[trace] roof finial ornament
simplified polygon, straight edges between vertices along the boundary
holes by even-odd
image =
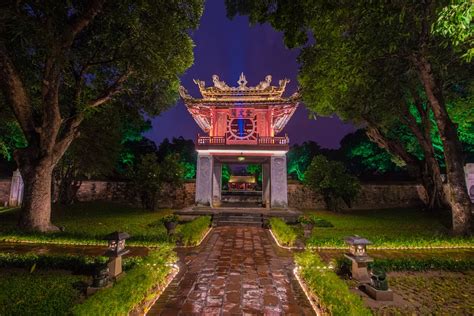
[[[214,74],[212,77],[214,85],[214,87],[219,88],[217,89],[224,90],[229,88],[229,87],[224,81],[220,81],[219,76]]]
[[[246,85],[247,85],[247,81],[245,76],[242,71],[238,81],[236,82],[239,84],[239,88],[243,89],[247,88]]]
[[[259,85],[256,86],[256,89],[264,90],[270,87],[270,85],[272,80],[272,76],[271,75],[267,75],[265,78],[265,80],[260,82]]]

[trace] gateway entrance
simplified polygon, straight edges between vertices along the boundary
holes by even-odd
[[[196,145],[198,156],[196,178],[196,194],[195,201],[198,206],[205,206],[218,207],[222,206],[222,164],[242,163],[262,165],[262,204],[268,208],[284,208],[288,207],[287,186],[286,155],[289,149],[289,139],[287,135],[278,136],[297,108],[300,94],[295,93],[289,97],[282,97],[289,79],[280,80],[278,86],[271,86],[272,77],[269,75],[255,87],[247,86],[246,76],[242,73],[237,83],[238,87],[230,87],[216,75],[213,75],[213,86],[206,87],[205,82],[200,80],[193,80],[199,87],[202,98],[192,98],[184,87],[180,87],[180,93],[189,112],[205,134],[197,136]]]

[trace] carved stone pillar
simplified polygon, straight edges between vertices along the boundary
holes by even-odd
[[[204,206],[210,206],[212,202],[212,182],[213,158],[210,154],[204,153],[198,153],[197,163],[196,182],[196,194],[195,201],[197,205]]]
[[[269,161],[262,163],[262,201],[266,208],[270,208],[270,161]]]
[[[14,207],[21,206],[23,197],[23,190],[24,184],[21,175],[20,171],[17,168],[17,170],[13,172],[13,174],[11,182],[10,193],[8,205],[12,207]]]
[[[215,207],[219,207],[221,204],[221,199],[222,177],[222,164],[214,159],[213,165],[212,188],[212,206]]]
[[[271,189],[271,208],[286,208],[288,205],[287,182],[286,154],[277,154],[271,157],[271,171],[270,175]]]

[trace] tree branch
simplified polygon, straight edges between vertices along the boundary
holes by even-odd
[[[3,44],[4,43],[0,43],[0,84],[2,87],[9,104],[27,139],[30,141],[35,131],[35,127],[33,117],[30,106],[30,101],[22,80],[15,66],[9,57]]]
[[[88,102],[87,107],[88,108],[94,108],[99,106],[107,102],[113,98],[116,95],[122,91],[122,86],[123,84],[128,78],[132,73],[131,69],[126,71],[126,72],[119,77],[117,79],[114,83],[102,92],[100,96]]]

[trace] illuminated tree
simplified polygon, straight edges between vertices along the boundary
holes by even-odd
[[[74,139],[79,136],[82,123],[93,113],[112,100],[120,98],[122,103],[154,116],[175,101],[179,84],[179,77],[193,62],[192,42],[188,31],[197,27],[204,3],[199,0],[130,1],[126,0],[110,1],[103,0],[73,1],[46,0],[42,1],[6,1],[0,12],[0,87],[9,108],[19,125],[27,141],[27,147],[16,150],[14,156],[24,180],[24,197],[19,225],[22,229],[40,231],[54,231],[58,229],[50,222],[51,180],[52,171]]]
[[[466,188],[463,169],[464,159],[456,127],[448,111],[448,103],[459,97],[455,87],[466,87],[472,79],[472,65],[464,63],[464,59],[431,30],[439,15],[448,2],[438,1],[403,2],[379,2],[368,5],[366,1],[298,1],[290,2],[281,0],[265,1],[227,0],[228,13],[231,17],[238,13],[249,15],[251,22],[268,22],[277,29],[283,31],[286,44],[290,47],[303,46],[299,59],[301,66],[299,81],[301,85],[305,104],[320,115],[338,114],[341,118],[366,125],[369,137],[392,154],[399,157],[419,173],[430,199],[430,205],[441,204],[443,192],[439,166],[430,134],[435,125],[441,138],[448,182],[448,201],[452,209],[453,231],[457,234],[468,234],[471,226],[471,206]],[[423,153],[423,162],[411,154],[397,138],[390,137],[390,130],[401,125],[408,127],[415,137]],[[308,43],[308,33],[315,39]],[[415,119],[419,115],[421,122]],[[418,115],[413,115],[414,108]],[[429,117],[434,119],[434,126]]]

